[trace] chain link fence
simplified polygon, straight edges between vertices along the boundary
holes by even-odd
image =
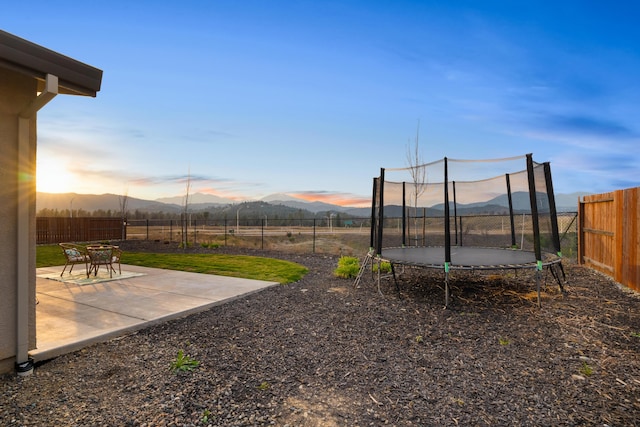
[[[342,219],[329,216],[321,219],[241,218],[217,220],[127,220],[126,225],[126,240],[152,240],[191,246],[198,245],[206,247],[231,246],[302,253],[319,253],[360,256],[368,251],[371,245],[370,232],[371,218],[356,218]],[[476,216],[461,216],[451,225],[452,245],[512,247],[511,223],[509,215],[480,215]],[[407,218],[406,245],[443,245],[444,217],[427,218]],[[558,214],[558,225],[563,256],[570,260],[577,260],[577,212],[564,212]],[[529,215],[514,215],[514,225],[517,237],[515,246],[527,250],[533,250]],[[384,247],[402,246],[402,218],[384,218]]]

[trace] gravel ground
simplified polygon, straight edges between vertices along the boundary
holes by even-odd
[[[397,426],[566,425],[631,426],[640,425],[640,298],[599,274],[575,265],[566,265],[568,294],[563,296],[550,275],[546,275],[541,309],[537,308],[534,280],[530,272],[495,274],[456,273],[452,279],[452,304],[443,310],[442,275],[410,269],[400,275],[400,296],[390,278],[383,278],[380,286],[367,274],[359,287],[331,275],[338,258],[324,255],[303,255],[243,250],[247,253],[291,260],[307,266],[311,271],[299,282],[268,289],[191,316],[171,321],[40,364],[30,377],[1,376],[0,426],[181,426],[192,425],[231,426]],[[200,364],[191,371],[173,373],[170,368],[180,349]],[[147,250],[175,250],[168,245],[157,245]],[[233,253],[240,250],[231,248],[213,250]]]

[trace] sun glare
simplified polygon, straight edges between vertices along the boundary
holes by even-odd
[[[36,180],[37,192],[58,193],[72,192],[73,175],[65,168],[65,165],[58,162],[53,159],[39,159],[37,163]]]

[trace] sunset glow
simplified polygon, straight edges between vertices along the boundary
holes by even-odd
[[[50,158],[46,158],[42,159],[38,159],[37,165],[36,186],[38,192],[58,193],[73,192],[75,187],[74,184],[76,180],[72,173],[67,170],[64,163],[61,163],[58,159]]]
[[[291,196],[310,202],[320,202],[332,204],[340,206],[361,207],[369,206],[370,202],[369,198],[359,197],[354,195],[337,193],[308,192],[306,193],[291,193]]]

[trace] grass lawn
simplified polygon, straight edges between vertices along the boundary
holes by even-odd
[[[294,262],[261,257],[238,255],[214,254],[184,254],[162,253],[145,253],[125,252],[122,257],[121,262],[125,264],[156,268],[244,278],[277,282],[283,284],[294,282],[303,277],[309,271],[304,267]],[[65,260],[59,245],[41,245],[36,248],[36,268],[60,265],[64,265]]]

